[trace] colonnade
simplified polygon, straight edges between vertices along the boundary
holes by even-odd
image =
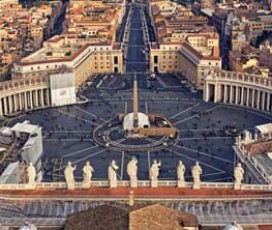
[[[51,105],[50,89],[48,83],[46,79],[23,79],[25,80],[16,81],[16,83],[13,81],[4,82],[0,84],[0,116],[12,114],[21,111],[33,110],[32,109]]]
[[[226,73],[226,71],[221,71],[208,76],[206,78],[204,87],[203,98],[205,101],[209,101],[225,103],[232,104],[249,107],[268,112],[272,112],[272,80],[270,79],[254,75],[244,74],[243,75],[232,72],[230,71],[231,75],[223,74],[221,73]]]

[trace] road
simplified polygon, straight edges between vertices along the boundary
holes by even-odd
[[[148,71],[148,61],[147,56],[148,44],[147,37],[145,33],[144,25],[145,21],[144,17],[143,8],[148,6],[136,4],[138,3],[133,3],[129,14],[128,19],[126,30],[127,36],[127,42],[125,39],[125,61],[126,75],[128,79],[128,84],[132,85],[132,81],[135,74],[137,75],[138,85],[139,88],[147,88],[147,79],[146,74]]]

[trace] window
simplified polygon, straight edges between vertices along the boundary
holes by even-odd
[[[118,64],[118,57],[116,56],[114,56],[114,64]]]
[[[156,54],[154,57],[154,63],[157,64],[158,64],[158,56]]]

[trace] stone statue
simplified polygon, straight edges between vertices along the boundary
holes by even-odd
[[[27,166],[27,170],[28,184],[31,185],[35,185],[36,172],[35,167],[34,167],[32,162],[31,161],[28,167]]]
[[[202,173],[202,168],[200,166],[198,160],[192,168],[193,185],[193,189],[200,189],[201,179],[200,181],[200,176]]]
[[[66,167],[64,172],[65,178],[67,185],[67,187],[70,191],[70,189],[74,189],[75,185],[74,174],[75,169],[76,171],[76,166],[73,167],[70,161],[69,161]]]
[[[26,221],[24,225],[25,226],[23,226],[18,229],[26,229],[33,230],[37,230],[37,227],[33,224],[32,224],[27,221]]]
[[[138,167],[137,165],[138,161],[136,157],[132,157],[127,166],[127,174],[129,175],[130,179],[130,186],[133,187],[137,187],[137,171]]]
[[[117,186],[117,171],[119,168],[116,163],[115,160],[112,160],[109,165],[108,168],[108,177],[110,184],[110,188],[116,188]]]
[[[161,161],[159,162],[157,162],[156,158],[153,162],[153,163],[150,169],[150,173],[151,187],[158,187],[158,180],[159,172],[159,168],[161,165]]]
[[[185,166],[182,162],[181,160],[180,160],[177,166],[177,175],[178,183],[178,187],[184,187],[185,185],[185,181],[184,177],[185,171]]]
[[[83,168],[83,186],[86,188],[90,188],[90,184],[92,176],[92,174],[94,171],[93,167],[91,166],[89,161],[88,160]]]
[[[236,189],[240,189],[241,187],[242,182],[244,173],[244,169],[242,167],[241,163],[238,163],[234,170],[235,185],[234,183],[235,190]]]

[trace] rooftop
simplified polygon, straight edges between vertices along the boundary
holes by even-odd
[[[151,205],[140,204],[132,206],[122,205],[114,205],[105,204],[89,210],[68,216],[67,221],[65,225],[65,230],[76,229],[89,229],[91,225],[93,230],[114,229],[124,230],[131,229],[182,229],[181,226],[188,227],[193,227],[198,226],[197,216],[191,214],[175,210],[172,209],[159,204]]]

